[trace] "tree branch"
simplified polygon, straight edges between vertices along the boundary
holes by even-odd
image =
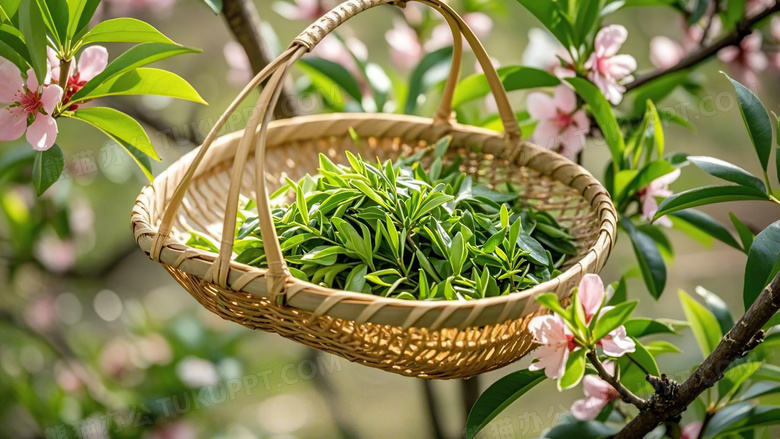
[[[769,321],[780,308],[780,273],[763,291],[744,315],[724,337],[713,351],[685,382],[677,387],[671,396],[657,393],[649,400],[647,407],[643,410],[616,435],[614,439],[640,439],[662,422],[679,417],[684,410],[703,392],[723,378],[723,374],[734,360],[743,357],[763,340],[763,332],[761,328]]]
[[[273,56],[264,42],[260,29],[260,18],[254,3],[250,0],[223,0],[223,8],[222,12],[231,31],[244,49],[250,62],[254,74],[258,73],[273,60]],[[293,106],[285,105],[290,102],[291,93],[286,88],[283,92],[273,113],[277,119],[295,116],[297,112]]]
[[[632,404],[641,410],[647,405],[647,401],[644,400],[635,395],[622,384],[618,379],[607,372],[598,357],[595,351],[591,351],[586,354],[588,358],[597,371],[600,377],[614,388],[621,396],[626,403]]]
[[[625,86],[627,91],[634,89],[649,82],[669,74],[684,70],[694,66],[706,60],[715,55],[722,49],[726,47],[739,44],[741,40],[752,32],[753,27],[766,18],[779,11],[780,11],[780,2],[776,2],[774,6],[740,22],[732,32],[724,36],[710,45],[692,53],[685,57],[677,64],[667,69],[659,70],[653,72],[639,77]]]

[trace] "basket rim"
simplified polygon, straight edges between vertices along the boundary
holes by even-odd
[[[586,273],[599,273],[614,245],[617,222],[617,214],[607,191],[587,170],[555,153],[525,141],[520,146],[521,155],[514,162],[520,166],[526,166],[577,190],[595,212],[599,226],[597,240],[579,255],[579,259],[559,276],[529,289],[503,296],[464,301],[411,301],[333,289],[292,278],[286,282],[285,304],[269,306],[285,306],[312,313],[313,318],[322,315],[363,323],[436,329],[449,328],[465,329],[469,327],[503,323],[527,315],[540,307],[532,298],[543,293],[554,292],[561,298],[567,297],[577,281]],[[322,115],[309,115],[274,121],[269,125],[267,143],[270,150],[283,142],[326,137],[329,133],[345,133],[349,127],[374,133],[367,136],[382,137],[438,138],[449,133],[461,141],[457,143],[480,142],[483,152],[498,153],[503,149],[504,139],[502,133],[482,128],[458,124],[446,125],[434,124],[432,119],[418,116],[391,114],[335,113]],[[131,220],[134,237],[143,251],[149,254],[157,227],[151,220],[153,211],[158,212],[175,188],[200,147],[180,158],[144,188],[137,199]],[[193,248],[169,237],[164,244],[160,257],[162,264],[204,279],[218,254]],[[227,284],[234,290],[269,299],[264,276],[267,270],[231,261]],[[218,137],[196,174],[196,178],[231,158],[243,130]],[[321,130],[304,130],[297,128],[304,124]]]

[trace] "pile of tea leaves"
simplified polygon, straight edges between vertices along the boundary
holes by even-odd
[[[565,256],[576,254],[573,238],[547,213],[522,207],[517,191],[509,183],[493,189],[473,182],[472,178],[459,170],[460,160],[445,166],[442,159],[452,139],[445,137],[435,145],[396,162],[369,162],[346,151],[349,166],[338,166],[320,154],[318,176],[306,176],[296,183],[288,179],[286,185],[272,195],[272,200],[289,194],[290,204],[273,208],[273,219],[288,268],[296,278],[331,288],[411,300],[466,300],[504,295],[531,287],[557,276]],[[237,262],[265,268],[266,258],[254,203],[249,201],[238,213],[239,220],[234,247]],[[187,245],[216,252],[217,244],[204,236],[193,233]],[[434,157],[427,172],[419,162],[431,153]]]

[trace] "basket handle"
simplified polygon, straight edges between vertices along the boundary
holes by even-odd
[[[275,108],[290,66],[345,21],[363,11],[381,4],[393,4],[403,7],[410,0],[349,0],[335,8],[311,25],[297,37],[289,48],[253,78],[220,118],[211,130],[176,190],[165,210],[157,233],[154,237],[149,257],[159,261],[165,241],[170,234],[176,214],[182,202],[188,186],[198,166],[226,120],[249,93],[263,81],[268,80],[260,96],[237,149],[231,176],[219,253],[205,277],[209,281],[213,281],[223,288],[227,288],[229,265],[232,254],[236,217],[227,213],[236,211],[243,172],[252,143],[256,144],[255,161],[256,174],[255,179],[259,224],[268,264],[266,275],[268,292],[275,301],[282,298],[285,283],[290,276],[283,258],[270,210],[270,202],[265,182],[265,154],[267,126],[270,121],[270,108]],[[452,67],[434,123],[450,124],[451,102],[458,79],[459,66],[462,50],[461,34],[470,45],[485,74],[494,97],[505,129],[506,151],[510,156],[515,154],[520,143],[521,133],[502,83],[485,50],[472,31],[453,9],[440,0],[412,0],[431,6],[442,14],[453,32],[454,46]]]

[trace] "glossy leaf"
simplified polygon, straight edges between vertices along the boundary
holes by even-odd
[[[726,227],[710,216],[700,211],[693,209],[687,209],[672,213],[671,215],[684,221],[697,229],[718,240],[732,247],[741,251],[745,251],[735,239]]]
[[[780,424],[780,407],[768,406],[760,406],[751,409],[745,416],[740,416],[729,423],[719,432],[719,436],[727,436],[750,430],[755,430],[764,427]]]
[[[763,169],[767,170],[772,147],[772,124],[768,112],[756,95],[746,87],[733,79],[726,75],[726,76],[732,83],[735,89],[740,106],[742,117]]]
[[[44,31],[45,25],[41,11],[37,1],[33,0],[21,1],[18,12],[19,16],[19,29],[24,36],[26,45],[29,55],[29,61],[34,71],[39,84],[43,84],[47,71],[47,54],[46,52],[47,40],[46,32]]]
[[[773,280],[769,277],[772,273],[775,262],[780,252],[780,220],[770,225],[757,235],[751,246],[748,256],[745,272],[743,295],[745,310],[749,308],[767,285]]]
[[[657,334],[677,334],[677,330],[674,326],[687,326],[687,323],[683,322],[677,322],[660,319],[636,318],[628,321],[624,324],[627,335],[636,338]]]
[[[731,201],[750,200],[768,200],[767,194],[750,187],[740,186],[706,186],[685,191],[666,198],[660,203],[659,208],[654,217],[656,219],[668,214],[678,211],[694,207]]]
[[[45,151],[36,151],[33,165],[32,178],[34,187],[38,196],[41,195],[59,179],[64,169],[64,161],[63,154],[60,148],[56,144]]]
[[[431,52],[424,56],[412,72],[408,84],[408,93],[405,101],[404,112],[407,114],[414,114],[417,108],[418,102],[421,96],[425,94],[432,85],[446,78],[448,71],[446,68],[450,63],[453,52],[453,48],[449,46]]]
[[[521,370],[505,376],[497,381],[481,394],[471,409],[467,419],[465,435],[467,439],[475,438],[480,431],[493,419],[513,402],[525,394],[534,387],[546,379],[543,371],[537,371]]]
[[[563,376],[559,379],[558,384],[559,389],[564,390],[572,388],[579,384],[584,376],[586,363],[585,349],[580,349],[570,353]]]
[[[527,0],[516,0],[522,5],[538,19],[556,38],[565,47],[571,47],[573,42],[571,38],[573,31],[572,27],[559,9],[559,3],[551,1]]]
[[[732,212],[728,213],[732,223],[733,224],[742,243],[742,247],[746,253],[751,249],[752,244],[755,237],[749,228],[737,218]]]
[[[88,44],[100,42],[122,42],[143,43],[152,42],[176,44],[152,26],[142,21],[132,18],[116,18],[103,21],[97,24],[83,36],[81,40],[82,44]]]
[[[507,92],[516,90],[554,86],[560,84],[560,79],[546,71],[530,67],[516,66],[500,67],[497,72]],[[463,104],[485,96],[490,93],[490,88],[484,73],[478,73],[467,77],[460,81],[454,93],[452,106],[456,108]]]
[[[702,353],[705,358],[713,351],[720,341],[722,335],[719,323],[712,313],[686,293],[680,289],[679,297],[683,310]]]
[[[640,267],[644,281],[650,293],[654,298],[658,299],[662,293],[665,286],[667,277],[666,266],[655,242],[650,236],[638,230],[629,219],[623,218],[619,223],[627,232],[632,243],[636,257]]]
[[[761,365],[761,362],[748,362],[744,363],[738,364],[730,368],[725,372],[723,377],[718,383],[718,394],[719,400],[728,400],[736,393],[740,386],[756,372]]]
[[[363,97],[362,92],[359,84],[355,77],[342,65],[326,59],[318,57],[312,57],[301,60],[300,62],[319,72],[331,80],[335,83],[357,102],[361,104]]]
[[[67,36],[66,40],[76,36],[82,32],[86,28],[94,14],[101,0],[67,0],[69,8],[69,17],[67,31]]]
[[[130,145],[157,161],[161,160],[157,154],[146,133],[138,122],[131,117],[117,110],[101,107],[90,107],[77,110],[68,116],[70,117],[81,120],[99,129],[112,138]]]
[[[762,181],[745,170],[725,161],[711,157],[699,156],[689,156],[687,160],[709,174],[722,179],[728,181],[744,186],[754,188],[761,192],[766,192],[766,187]]]
[[[696,286],[695,292],[704,299],[707,308],[716,318],[720,326],[722,335],[728,333],[734,325],[734,321],[728,306],[720,297],[708,290],[700,286]]]
[[[634,338],[632,338],[636,346],[635,352],[627,354],[626,355],[630,356],[632,360],[638,363],[651,375],[660,376],[661,374],[656,361],[653,356],[644,345]]]
[[[575,89],[578,95],[588,104],[589,108],[601,130],[611,152],[613,163],[616,169],[620,169],[620,163],[622,162],[625,145],[622,133],[616,119],[611,105],[597,87],[589,81],[583,78],[566,78],[566,81],[570,83]]]
[[[131,48],[108,64],[105,70],[96,76],[91,80],[80,90],[73,96],[72,100],[77,100],[81,99],[107,80],[117,75],[123,74],[153,62],[177,55],[188,53],[196,53],[200,51],[173,44],[151,42],[153,43],[142,43]]]
[[[626,323],[631,316],[638,303],[637,301],[623,303],[603,313],[597,320],[593,333],[593,340],[600,340],[603,338],[615,329]]]
[[[206,104],[206,103],[193,87],[185,80],[174,73],[159,69],[145,68],[140,68],[112,77],[83,97],[82,100],[94,99],[100,97],[122,95],[151,95],[166,96]]]

